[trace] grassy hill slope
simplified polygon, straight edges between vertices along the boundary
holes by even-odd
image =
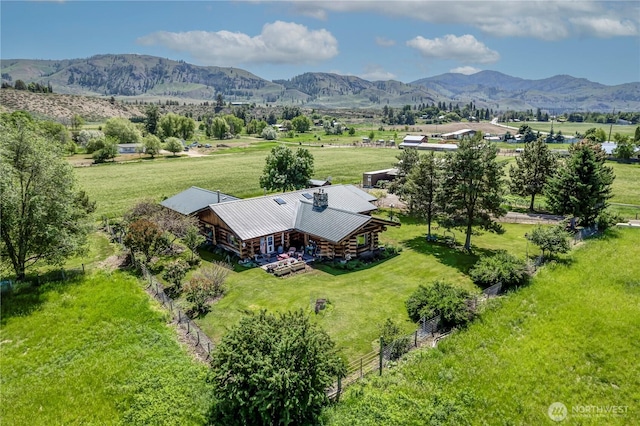
[[[3,401],[0,407],[0,422],[9,425],[98,424],[204,424],[210,396],[205,381],[208,367],[193,360],[178,343],[174,331],[166,325],[163,313],[154,307],[136,279],[121,273],[98,273],[72,281],[18,289],[11,295],[2,297],[2,328],[0,334],[0,397]]]
[[[329,425],[349,425],[502,424],[553,424],[548,415],[549,404],[561,401],[568,409],[568,424],[637,424],[640,419],[640,365],[635,360],[640,350],[640,264],[629,259],[640,259],[640,248],[637,244],[640,233],[637,229],[621,229],[576,250],[570,262],[542,268],[531,285],[499,300],[466,330],[445,339],[437,348],[415,352],[398,366],[380,377],[373,376],[347,390],[341,403],[328,412]],[[620,407],[617,415],[585,413],[589,406],[602,407]]]

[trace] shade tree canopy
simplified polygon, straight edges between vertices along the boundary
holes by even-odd
[[[294,190],[305,188],[309,185],[309,181],[314,171],[314,160],[312,154],[306,148],[298,148],[295,152],[283,145],[281,145],[273,148],[267,157],[265,166],[260,181],[260,187],[269,190],[285,191]]]
[[[78,188],[73,170],[63,158],[59,147],[48,140],[46,134],[35,120],[3,115],[0,119],[0,214],[0,249],[2,261],[10,263],[18,279],[23,279],[28,268],[39,263],[62,266],[64,260],[82,250],[91,227],[90,215],[95,209],[95,204],[89,201],[85,193]]]

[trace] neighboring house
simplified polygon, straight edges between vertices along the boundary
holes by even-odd
[[[473,137],[476,133],[476,131],[472,129],[462,129],[453,132],[445,133],[442,134],[441,137],[446,140],[449,139],[455,139],[460,140],[460,139]]]
[[[602,143],[601,144],[601,149],[609,156],[613,156],[614,151],[617,147],[617,143],[615,142],[604,142]],[[635,147],[634,150],[634,154],[631,156],[634,157],[640,155],[640,147]]]
[[[211,205],[217,204],[225,202],[239,200],[236,197],[216,191],[211,191],[193,186],[188,189],[162,201],[160,204],[165,207],[186,216],[194,216],[198,218],[202,224],[201,216],[203,212],[208,211]],[[207,233],[207,229],[201,228],[206,237],[208,242],[213,244],[213,236],[211,232]]]
[[[372,203],[376,198],[352,185],[333,185],[313,190],[309,189],[213,204],[199,214],[202,225],[212,236],[212,243],[237,254],[241,259],[254,258],[258,256],[286,252],[293,246],[297,250],[309,248],[313,250],[316,256],[342,258],[370,253],[379,247],[378,235],[385,230],[387,226],[399,226],[395,223],[376,218],[369,215],[378,208]]]
[[[132,143],[125,143],[123,144],[117,144],[117,149],[119,154],[134,154],[140,152],[144,153],[145,151],[144,147],[140,144]]]

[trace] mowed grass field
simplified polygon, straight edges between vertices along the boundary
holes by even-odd
[[[118,163],[76,168],[79,183],[97,203],[96,218],[104,216],[115,218],[119,217],[138,200],[149,198],[159,201],[172,196],[192,186],[197,186],[211,190],[218,190],[242,198],[263,195],[259,185],[259,178],[263,171],[265,160],[273,144],[257,144],[247,148],[235,148],[202,157],[166,157],[129,163]],[[323,147],[308,147],[315,159],[315,178],[323,179],[331,176],[334,183],[362,183],[362,172],[391,168],[396,162],[401,150],[386,148]],[[640,165],[609,162],[616,175],[611,202],[640,205]],[[507,163],[504,173],[508,173],[509,165],[515,162],[514,157],[502,157]],[[629,210],[625,215],[632,217],[633,211]],[[289,145],[295,149],[298,145]]]
[[[120,164],[116,163],[75,169],[80,184],[97,203],[96,217],[106,216],[112,218],[119,217],[138,200],[145,198],[151,198],[158,201],[176,194],[192,186],[197,186],[211,190],[218,190],[241,198],[262,195],[259,183],[259,178],[263,171],[266,157],[269,153],[271,145],[260,149],[237,149],[196,158],[179,157]],[[389,168],[397,161],[396,157],[399,153],[398,149],[338,148],[324,147],[326,148],[309,148],[315,159],[315,172],[314,177],[322,179],[331,176],[334,183],[361,183],[363,172],[368,171]],[[299,145],[290,145],[294,149]]]
[[[489,255],[500,249],[505,249],[523,258],[527,251],[532,255],[539,253],[535,247],[527,244],[524,234],[532,229],[531,225],[505,224],[506,233],[499,235],[487,233],[473,237],[474,255],[439,244],[428,244],[425,240],[426,226],[410,218],[403,217],[401,227],[391,227],[381,235],[382,242],[402,247],[403,251],[398,255],[359,271],[344,271],[321,265],[310,271],[284,278],[275,277],[258,268],[232,273],[227,280],[229,292],[215,304],[207,315],[197,320],[203,331],[216,340],[222,337],[230,327],[240,319],[245,311],[258,311],[262,309],[282,312],[287,310],[304,309],[329,333],[347,359],[351,361],[375,349],[379,339],[380,328],[386,319],[390,318],[404,327],[407,333],[414,332],[415,326],[408,317],[404,302],[420,284],[427,284],[437,279],[442,279],[460,286],[473,293],[480,292],[467,275],[468,270],[478,259],[480,255]],[[328,308],[315,316],[313,309],[317,298],[329,299]],[[457,233],[458,242],[462,243],[462,234]]]
[[[640,364],[636,361],[640,348],[640,255],[640,229],[616,229],[606,236],[589,242],[574,251],[569,261],[542,268],[529,286],[500,298],[465,330],[460,331],[440,342],[437,348],[420,350],[412,353],[396,367],[385,371],[381,377],[373,375],[347,389],[339,404],[327,410],[327,423],[334,425],[514,424],[533,425],[554,424],[547,415],[550,404],[561,401],[569,410],[565,424],[585,424],[630,425],[640,423]]]

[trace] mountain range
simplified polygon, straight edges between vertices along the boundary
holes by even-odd
[[[421,79],[407,84],[397,81],[370,81],[354,76],[315,72],[309,72],[284,80],[265,80],[245,70],[231,67],[199,66],[180,61],[145,55],[123,54],[109,54],[80,59],[52,60],[18,59],[0,59],[2,81],[11,84],[17,80],[51,85],[55,93],[113,97],[146,100],[171,99],[196,103],[215,101],[219,94],[227,101],[267,104],[295,104],[315,108],[381,108],[385,105],[395,107],[443,102],[466,103],[473,101],[478,108],[490,108],[496,110],[522,110],[538,108],[556,113],[567,111],[640,111],[640,82],[610,86],[567,75],[559,75],[539,80],[529,80],[506,75],[495,71],[483,71],[469,75],[449,73]]]

